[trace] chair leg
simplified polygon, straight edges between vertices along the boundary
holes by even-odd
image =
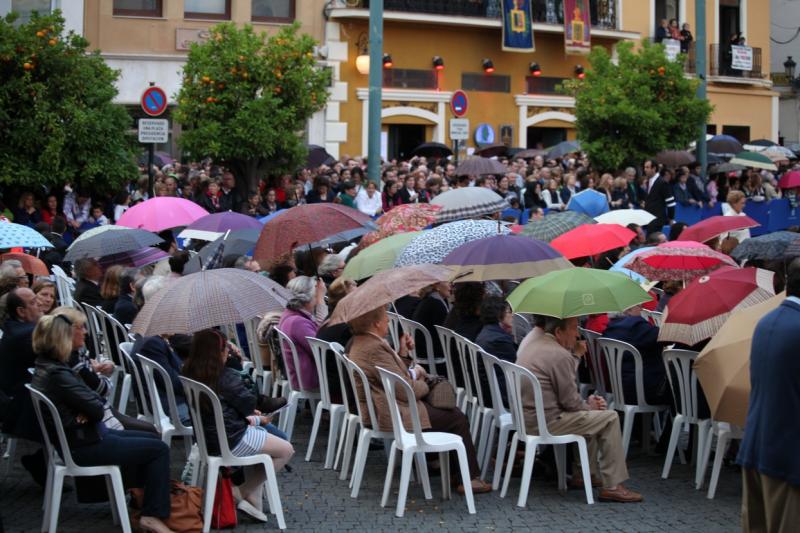
[[[353,446],[356,430],[359,429],[360,422],[355,419],[349,419],[349,423],[347,425],[347,434],[344,442],[342,463],[340,475],[340,480],[344,480],[347,479],[353,452]]]
[[[317,406],[315,412],[313,424],[307,451],[305,458],[306,463],[310,461],[319,428],[321,422],[321,418],[323,407],[321,401]]]
[[[404,515],[406,499],[409,486],[412,465],[415,453],[411,450],[405,450],[402,452],[401,469],[401,473],[398,496],[395,514],[399,519]]]
[[[470,423],[470,433],[473,443],[477,443],[477,438],[480,427],[481,417],[480,408],[477,403],[473,403],[473,408],[472,415]]]
[[[357,498],[360,488],[367,458],[369,446],[371,439],[371,430],[362,428],[356,452],[351,481],[351,498]],[[394,467],[394,444],[393,444],[390,452],[387,473],[388,480],[391,484],[391,473]],[[383,491],[387,492],[386,487]],[[385,501],[382,505],[385,506]],[[388,499],[388,492],[386,496]]]
[[[43,519],[45,524],[49,522],[49,515],[51,507],[52,494],[54,481],[54,473],[55,467],[52,458],[48,458],[47,465],[47,475],[45,489],[45,493],[43,501]]]
[[[562,493],[566,493],[567,489],[566,476],[566,445],[552,445],[557,468],[558,490]]]
[[[381,501],[381,507],[385,507],[387,503],[392,483],[396,460],[397,450],[396,444],[393,442],[391,446],[387,467],[382,498]],[[357,464],[356,468],[358,468]]]
[[[517,503],[517,507],[525,507],[527,502],[532,474],[532,472],[537,446],[536,442],[531,443],[525,443],[525,452],[523,469],[520,492]]]
[[[336,450],[337,438],[339,435],[339,427],[343,425],[343,420],[346,415],[343,405],[331,410],[330,417],[330,424],[326,454],[324,466],[325,469],[332,469]]]
[[[219,467],[217,464],[210,464],[206,467],[208,468],[205,491],[205,499],[203,509],[203,533],[208,533],[210,530],[212,516],[213,506],[216,490]]]
[[[623,446],[625,457],[627,456],[633,425],[635,413],[633,410],[627,410],[627,408],[624,412],[623,437]]]
[[[125,414],[129,398],[131,388],[131,384],[132,378],[130,374],[126,374],[123,378],[120,393],[118,409],[119,413]]]
[[[669,444],[662,472],[662,478],[667,480],[671,468],[680,434],[683,424],[684,416],[679,414],[675,416],[673,421]]]
[[[184,434],[185,435],[182,435],[183,444],[184,442],[185,455],[187,459],[190,457],[193,445],[192,439],[191,435]]]
[[[111,478],[111,474],[104,476],[105,480],[106,488],[108,496],[112,514],[112,520],[115,525],[120,525],[120,520],[117,508],[117,496],[114,491],[114,489]]]
[[[485,453],[490,431],[494,426],[493,420],[494,416],[493,411],[488,410],[481,416],[481,424],[477,449],[477,457],[479,462],[482,463],[484,459]]]
[[[333,470],[338,470],[341,462],[344,451],[344,446],[351,422],[351,418],[348,412],[344,411],[343,420],[338,438],[338,445],[335,454],[335,458],[333,466]]]
[[[463,443],[459,443],[458,447],[456,448],[463,487],[469,514],[475,514],[474,498],[471,486],[471,481],[466,453]]]
[[[587,444],[585,440],[582,436],[577,442],[578,445],[585,491],[587,502],[587,504],[594,504],[592,484],[591,485],[590,467]]]
[[[9,436],[6,440],[6,448],[2,458],[6,461],[4,475],[7,476],[10,472],[16,453],[17,439]]]
[[[425,497],[428,500],[432,499],[432,494],[429,476],[425,454],[421,452],[414,453],[415,464],[420,483],[422,485]]]
[[[487,475],[492,453],[494,450],[494,439],[497,427],[493,422],[488,429],[488,438],[485,444],[485,448],[482,454],[479,455],[479,459],[481,466],[481,479],[485,481]]]
[[[43,531],[46,531],[50,533],[56,533],[61,501],[64,478],[64,474],[62,469],[59,469],[54,472],[53,481],[53,487],[51,491],[51,496],[49,506],[49,511],[46,517],[49,521],[43,525]]]
[[[719,434],[712,471],[707,494],[707,499],[712,499],[714,498],[722,465],[723,459],[728,447],[730,439],[730,433],[726,431],[721,431]]]
[[[291,441],[296,414],[298,409],[300,408],[299,403],[295,398],[290,398],[290,402],[294,404],[284,410],[284,414],[281,415],[282,419],[281,421],[285,424],[282,429],[287,435],[287,440]],[[283,419],[285,413],[285,422]]]
[[[508,488],[511,478],[512,471],[519,439],[518,439],[516,432],[512,438],[511,445],[508,455],[508,460],[507,464],[505,477],[503,483],[503,487],[501,493],[501,498],[504,498],[506,496]]]
[[[695,486],[696,490],[700,490],[704,483],[705,475],[710,457],[711,447],[713,442],[714,430],[714,424],[712,423],[708,430],[705,440],[704,447],[702,451],[702,459],[700,462],[695,478]]]
[[[286,529],[286,526],[275,472],[273,462],[264,462],[266,473],[266,489],[268,501],[272,514],[274,514],[278,523],[279,528],[282,530]]]
[[[710,420],[701,420],[697,425],[697,444],[695,452],[695,479],[697,479],[702,462],[706,446],[708,445],[707,440],[710,436],[708,429],[710,428]]]
[[[112,488],[109,492],[109,496],[111,497],[116,509],[114,513],[117,517],[124,533],[130,533],[131,531],[125,497],[125,490],[124,488],[121,474],[119,470],[115,470],[109,475]]]
[[[498,443],[495,461],[495,467],[492,482],[492,490],[495,491],[499,489],[501,479],[503,462],[505,455],[509,432],[511,432],[507,429],[500,429]]]

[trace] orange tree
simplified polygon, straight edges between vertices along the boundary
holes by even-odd
[[[253,191],[257,189],[260,178],[269,173],[292,171],[302,164],[307,154],[303,133],[307,121],[313,113],[322,109],[327,101],[330,71],[317,67],[313,52],[315,42],[310,36],[299,33],[297,24],[285,27],[271,37],[256,33],[249,24],[240,29],[231,23],[223,23],[211,29],[209,41],[192,45],[183,73],[183,83],[177,98],[178,104],[175,117],[185,128],[178,142],[195,159],[210,157],[231,169],[238,178],[241,186]]]
[[[90,185],[96,189],[113,189],[136,175],[133,139],[125,133],[132,127],[132,121],[124,107],[112,103],[117,91],[114,84],[119,74],[107,66],[98,53],[87,54],[88,41],[79,35],[64,32],[64,21],[59,11],[43,17],[34,14],[29,22],[15,27],[16,13],[0,18],[0,183],[25,186],[36,185],[60,185],[66,182]]]

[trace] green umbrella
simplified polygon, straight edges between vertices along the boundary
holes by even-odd
[[[545,216],[541,219],[531,221],[523,228],[522,235],[535,238],[542,241],[549,242],[561,235],[579,226],[586,224],[597,224],[595,220],[583,213],[571,210],[560,212],[552,213]]]
[[[777,171],[777,167],[770,158],[765,155],[755,152],[745,151],[739,153],[732,159],[729,162],[733,164],[738,164],[747,167],[756,168],[774,171]]]
[[[379,271],[391,269],[399,255],[411,241],[422,233],[421,231],[394,234],[371,245],[360,252],[347,263],[342,275],[357,281],[370,277]]]
[[[650,295],[628,276],[618,272],[584,268],[575,268],[551,272],[547,274],[526,280],[509,295],[508,301],[515,312],[530,313],[560,318],[566,318],[599,313],[618,312],[651,300]]]

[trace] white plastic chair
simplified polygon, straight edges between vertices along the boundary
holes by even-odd
[[[445,363],[445,357],[435,357],[433,340],[431,335],[427,328],[420,323],[401,316],[399,319],[403,332],[408,333],[414,341],[415,347],[409,351],[409,354],[417,364],[420,364],[425,366],[430,376],[437,376],[437,365]],[[419,336],[422,336],[424,342],[425,358],[421,359],[418,355],[419,348],[418,343]]]
[[[693,369],[693,364],[698,354],[693,351],[673,349],[663,351],[663,356],[668,379],[673,393],[679,400],[679,405],[673,421],[669,444],[662,473],[662,478],[667,480],[671,468],[681,431],[685,425],[697,425],[696,447],[696,478],[698,477],[703,452],[705,448],[705,441],[710,423],[710,419],[700,419],[698,415],[698,396],[699,392],[696,375]]]
[[[86,303],[78,302],[87,318],[86,323],[92,344],[92,347],[96,356],[105,355],[103,349],[102,326],[101,321],[98,315],[96,308]]]
[[[613,399],[608,390],[603,369],[601,349],[597,346],[597,340],[601,337],[600,333],[594,331],[579,327],[579,332],[586,341],[587,345],[587,354],[589,357],[589,369],[594,388],[594,393],[602,397],[610,404]]]
[[[515,343],[519,344],[522,340],[532,329],[532,325],[525,315],[518,313],[513,313],[512,331]]]
[[[651,415],[656,415],[655,420],[656,440],[660,438],[660,426],[658,414],[669,411],[669,405],[651,405],[647,403],[644,392],[643,369],[642,356],[634,346],[618,340],[601,337],[597,341],[598,347],[602,350],[606,357],[614,400],[609,407],[624,413],[623,434],[623,445],[626,457],[628,451],[635,414],[642,414],[645,419],[642,424],[643,436],[643,446],[647,449],[649,442],[649,425]],[[629,403],[625,400],[622,374],[623,360],[626,353],[630,354],[634,361],[635,369],[635,383],[637,398],[637,403]]]
[[[128,343],[123,343],[119,346],[123,352],[123,359],[125,363],[126,372],[131,376],[131,381],[132,387],[135,387],[134,395],[136,399],[137,413],[137,418],[143,420],[154,423],[154,418],[151,405],[147,399],[146,386],[137,366],[130,351],[133,343],[129,343],[131,346],[122,346]]]
[[[450,482],[448,452],[456,451],[469,514],[476,514],[465,446],[460,436],[442,432],[428,432],[423,434],[416,405],[414,393],[410,385],[399,376],[382,368],[377,367],[385,391],[392,420],[394,439],[391,448],[381,504],[385,508],[389,495],[398,451],[402,454],[400,484],[395,516],[403,517],[411,471],[412,461],[418,456],[418,470],[424,482],[427,478],[424,460],[424,453],[439,453],[443,494],[446,499],[450,497]],[[411,399],[408,403],[413,432],[408,432],[404,427],[397,400],[397,388],[403,391],[405,397]]]
[[[285,365],[287,352],[288,351],[292,359],[294,372],[299,386],[299,390],[294,389],[291,379],[289,375],[291,372],[287,365],[287,379],[286,388],[288,391],[287,401],[290,405],[283,410],[280,416],[279,428],[287,434],[287,440],[291,441],[292,434],[297,411],[302,401],[307,400],[311,402],[316,402],[321,399],[321,395],[319,391],[312,390],[304,384],[300,368],[299,356],[295,345],[291,338],[278,328],[274,327],[279,339],[280,345]]]
[[[106,481],[114,524],[120,526],[125,533],[131,532],[121,472],[117,465],[82,467],[74,463],[59,413],[55,406],[45,395],[33,388],[29,383],[25,387],[30,391],[34,407],[48,455],[48,471],[45,492],[45,501],[42,531],[56,532],[63,488],[64,478],[69,477],[107,476]],[[49,424],[56,433],[61,454],[57,453],[56,448],[51,440],[51,434],[48,430]],[[47,412],[47,422],[43,413]]]
[[[462,372],[464,383],[464,393],[462,403],[459,407],[466,416],[470,422],[470,430],[472,435],[473,429],[474,421],[477,416],[478,407],[477,386],[477,378],[473,375],[472,368],[469,358],[469,351],[468,346],[473,343],[461,335],[454,333],[456,350]]]
[[[714,435],[717,437],[717,445],[715,451],[715,457],[707,494],[707,499],[713,499],[715,495],[716,490],[724,456],[730,444],[731,440],[741,440],[744,435],[744,430],[737,426],[724,422],[716,421],[712,420],[705,441],[705,446],[703,452],[702,459],[696,479],[696,490],[702,489],[710,455]]]
[[[435,328],[441,344],[445,359],[447,378],[450,383],[456,392],[456,404],[461,407],[465,393],[465,389],[461,386],[457,386],[457,382],[455,369],[452,350],[456,342],[456,333],[452,330],[436,324]]]
[[[191,454],[193,428],[182,423],[178,414],[177,402],[170,378],[165,369],[158,363],[137,353],[153,415],[154,425],[161,435],[163,440],[169,447],[173,436],[178,436],[183,438],[187,457]],[[156,383],[156,374],[160,380],[166,393],[169,408],[169,414],[165,413]]]
[[[353,452],[353,446],[355,439],[355,433],[361,425],[361,419],[358,413],[358,406],[351,405],[351,398],[358,404],[347,365],[347,360],[343,348],[334,351],[337,371],[344,408],[344,421],[341,428],[334,466],[334,470],[338,469],[341,461],[340,480],[346,480]],[[352,392],[352,396],[348,395],[348,391]]]
[[[401,329],[400,321],[401,315],[395,312],[387,311],[387,315],[389,323],[389,330],[390,338],[392,346],[395,350],[399,350],[399,341]]]
[[[73,296],[75,288],[75,281],[67,275],[63,269],[57,265],[52,265],[51,269],[54,275],[56,287],[58,294],[60,305],[65,306],[73,306]]]
[[[337,343],[332,343],[311,337],[305,337],[310,345],[316,366],[320,389],[320,400],[316,406],[313,424],[307,452],[305,458],[306,462],[310,461],[321,421],[323,411],[327,410],[330,415],[330,423],[328,437],[328,443],[324,465],[324,469],[332,468],[335,455],[337,437],[345,414],[345,405],[332,403],[331,399],[327,373],[327,354],[329,350],[335,352],[343,352],[343,348]]]
[[[207,533],[210,529],[213,506],[220,467],[246,466],[262,464],[266,472],[265,490],[271,512],[275,514],[280,530],[286,528],[273,461],[269,455],[260,454],[243,457],[234,456],[230,450],[225,432],[225,425],[219,398],[208,386],[182,376],[180,378],[184,388],[193,423],[194,433],[198,447],[200,460],[207,469],[204,493],[203,520],[203,532]],[[203,421],[213,415],[217,435],[206,435]],[[210,455],[208,449],[209,439],[216,439],[220,453],[216,455]],[[203,404],[211,406],[213,413],[204,412]]]
[[[492,408],[487,406],[487,404],[480,378],[480,368],[484,366],[481,355],[483,351],[480,346],[472,342],[468,342],[465,346],[465,353],[469,367],[468,371],[471,377],[477,401],[476,405],[472,412],[471,423],[471,433],[473,442],[477,444],[477,452],[479,460],[484,456],[485,449],[488,438],[489,430],[493,422],[494,412]]]
[[[493,490],[497,490],[500,483],[505,452],[508,441],[508,437],[513,428],[511,413],[505,408],[499,385],[499,379],[506,380],[500,358],[481,350],[480,353],[486,373],[492,398],[492,407],[493,415],[490,423],[487,428],[487,441],[484,454],[481,458],[482,466],[481,478],[485,479],[487,474],[494,443],[495,432],[499,431],[499,436],[495,461],[495,468],[493,473],[492,484]]]
[[[522,443],[525,447],[525,452],[520,491],[517,503],[517,507],[525,507],[527,502],[537,446],[543,444],[560,445],[577,443],[579,451],[586,498],[588,504],[594,503],[591,481],[587,444],[583,436],[574,434],[552,435],[548,430],[543,409],[536,408],[536,423],[539,435],[529,435],[525,424],[524,407],[521,392],[524,384],[533,388],[534,406],[544,405],[540,383],[534,374],[525,368],[509,362],[498,360],[505,374],[512,421],[515,432],[511,442],[501,496],[505,497],[509,486],[518,444]],[[565,467],[565,449],[561,446],[555,450],[559,474],[559,490],[566,490]]]
[[[261,347],[258,341],[257,331],[257,327],[261,317],[256,318],[244,321],[244,325],[250,354],[250,358],[253,364],[253,376],[257,383],[260,378],[260,393],[263,395],[269,395],[273,380],[273,375],[272,370],[268,368],[262,358]]]

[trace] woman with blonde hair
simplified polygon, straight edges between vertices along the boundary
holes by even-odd
[[[100,293],[103,300],[101,306],[103,310],[109,313],[113,313],[115,305],[120,293],[120,279],[125,268],[120,265],[114,265],[106,269],[103,278],[100,288]]]
[[[40,278],[35,281],[32,287],[33,292],[36,294],[37,303],[43,314],[49,314],[56,306],[56,287],[54,283],[44,278]]]
[[[722,206],[722,210],[723,216],[746,216],[744,209],[747,200],[744,192],[737,190],[731,190],[727,195],[726,202]],[[723,242],[726,237],[733,237],[740,243],[744,240],[751,237],[749,229],[743,229],[734,231],[720,237]]]

